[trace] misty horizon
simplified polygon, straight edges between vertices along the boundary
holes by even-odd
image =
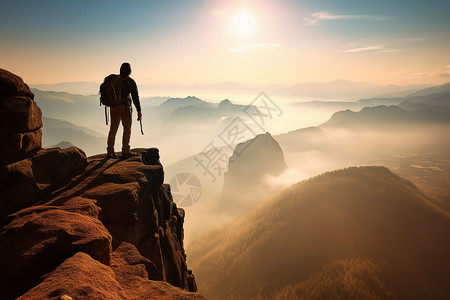
[[[99,1],[3,1],[0,13],[0,117],[0,151],[0,208],[1,278],[0,298],[39,299],[129,299],[268,300],[343,299],[450,299],[450,184],[450,24],[448,0],[410,1],[277,0]]]
[[[201,83],[189,84],[172,83],[162,84],[138,83],[141,97],[156,97],[160,96],[179,97],[185,97],[189,95],[203,97],[207,100],[220,101],[229,97],[239,98],[240,97],[248,98],[262,91],[273,94],[278,97],[308,101],[317,99],[335,101],[351,101],[359,98],[403,96],[414,93],[412,92],[434,86],[430,84],[397,85],[393,84],[381,85],[368,82],[346,80],[342,79],[335,79],[337,80],[322,82],[306,82],[291,84],[269,84],[241,83],[233,81],[228,81],[199,84]],[[63,82],[48,84],[30,84],[30,87],[45,91],[64,92],[88,96],[98,94],[98,88],[101,81],[86,82],[82,81],[76,82]],[[323,88],[332,89],[323,96]],[[445,85],[449,83],[448,81],[438,85]]]

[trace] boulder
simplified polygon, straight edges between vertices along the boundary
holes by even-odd
[[[42,112],[33,100],[34,95],[21,78],[4,69],[0,69],[0,141],[2,145],[0,148],[0,165],[4,165],[30,156],[42,148],[42,133],[40,129],[42,126]]]
[[[34,95],[29,88],[28,85],[23,82],[22,78],[6,70],[0,68],[0,98],[3,98],[13,96],[24,96],[29,98],[34,99]]]
[[[7,136],[13,135],[19,132],[27,132],[34,131],[42,127],[42,112],[35,102],[31,98],[20,96],[12,96],[14,97],[0,98],[0,138],[3,138]]]
[[[82,170],[87,164],[87,157],[83,150],[75,147],[64,149],[57,148],[49,149],[44,149],[31,158],[33,164],[33,168],[36,170],[41,169],[46,175],[45,182],[41,182],[41,184],[59,184],[67,181],[73,176],[75,172]]]
[[[161,166],[159,153],[159,149],[155,148],[150,148],[141,152],[142,160],[143,163],[147,165],[159,165]]]
[[[41,129],[36,129],[38,130],[27,132],[17,133],[0,139],[2,146],[0,149],[0,166],[5,165],[8,163],[18,161],[25,158],[30,157],[35,154],[42,148],[42,133]]]
[[[76,213],[65,211],[56,207],[47,207],[29,209],[26,213],[13,215],[13,220],[7,225],[3,227],[0,233],[0,245],[6,245],[1,248],[0,263],[1,269],[0,276],[1,287],[0,292],[1,298],[8,299],[20,296],[20,293],[38,284],[41,276],[53,270],[65,260],[78,252],[85,252],[98,261],[106,265],[110,263],[111,253],[111,236],[101,222],[94,218]]]
[[[85,167],[87,163],[87,159],[83,151],[75,147],[62,150],[57,148],[41,150],[35,156],[4,166],[0,166],[0,192],[2,195],[0,202],[0,217],[34,204],[53,189],[66,182],[74,175]]]
[[[26,299],[44,299],[79,300],[84,299],[88,300],[93,299],[104,299],[113,300],[130,299],[124,290],[116,280],[114,273],[109,267],[102,264],[85,253],[79,252],[69,258],[53,271],[44,277],[44,281],[17,299],[25,300]]]

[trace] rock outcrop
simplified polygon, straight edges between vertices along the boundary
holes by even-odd
[[[87,158],[83,151],[75,147],[64,149],[43,149],[39,147],[27,152],[15,152],[14,157],[8,156],[0,165],[0,282],[0,299],[7,299],[122,299],[205,299],[196,293],[196,284],[192,273],[187,268],[183,240],[184,211],[178,208],[172,200],[170,186],[164,183],[164,172],[159,160],[158,149],[134,149],[144,157],[134,157],[126,160],[108,159],[103,155]],[[28,88],[17,76],[2,70],[0,84],[0,95],[18,95],[31,98]],[[36,119],[40,114],[32,117],[23,115],[19,121],[33,119],[34,124],[40,124]],[[21,128],[18,121],[10,121]]]
[[[117,299],[126,300],[128,297],[124,290],[116,280],[114,272],[108,267],[80,251],[65,261],[53,271],[46,276],[42,283],[33,288],[25,294],[17,299],[60,299],[64,300],[87,299]]]
[[[277,141],[269,133],[256,135],[256,137],[245,142],[238,144],[234,150],[233,154],[229,159],[228,170],[224,175],[224,181],[220,203],[221,210],[230,211],[237,211],[242,212],[247,210],[254,206],[257,202],[269,196],[271,192],[271,187],[265,183],[265,177],[270,176],[276,176],[286,169],[283,152]]]
[[[37,105],[33,100],[34,96],[28,87],[21,78],[3,69],[0,69],[0,139],[1,143],[0,152],[0,164],[12,161],[17,161],[30,155],[41,149],[42,143],[42,133],[41,129],[42,123],[41,119],[42,115],[41,111]]]
[[[5,216],[22,208],[27,207],[36,203],[45,195],[57,186],[66,182],[75,174],[84,168],[87,163],[87,158],[83,151],[77,148],[74,147],[62,150],[58,148],[50,149],[42,149],[33,156],[8,164],[0,165],[0,193],[2,196],[0,203],[0,220],[2,220]]]

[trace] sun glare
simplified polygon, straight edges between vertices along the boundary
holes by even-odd
[[[246,12],[239,12],[235,17],[233,21],[233,26],[236,33],[243,35],[247,35],[253,32],[253,31],[255,27],[255,21],[254,17],[250,14]]]

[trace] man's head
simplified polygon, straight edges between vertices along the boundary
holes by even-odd
[[[123,76],[129,76],[131,73],[131,67],[129,63],[125,62],[121,65],[120,70],[120,75]]]

